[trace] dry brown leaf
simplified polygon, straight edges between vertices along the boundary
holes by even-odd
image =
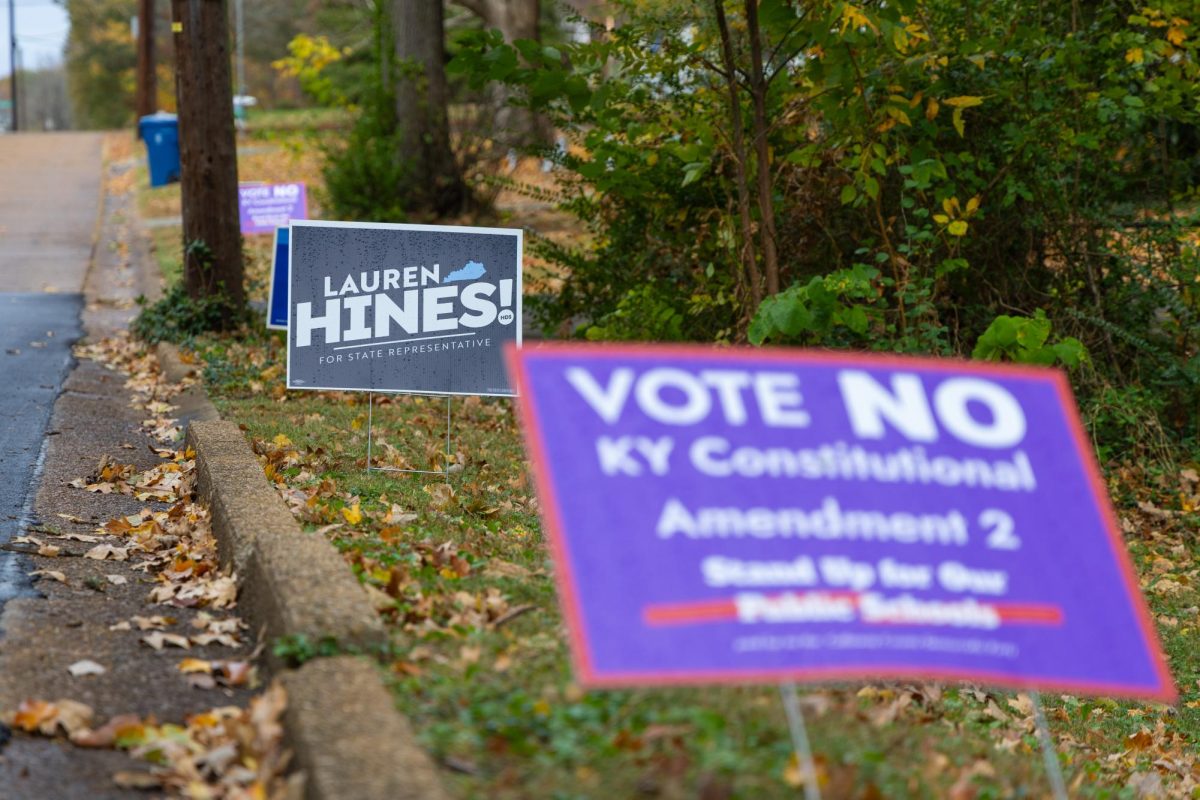
[[[190,642],[188,637],[181,635],[156,631],[141,637],[140,641],[145,644],[156,650],[161,650],[166,646],[171,646],[186,649],[190,649]]]
[[[128,548],[120,548],[107,544],[99,544],[84,553],[84,558],[99,560],[105,560],[109,559],[117,561],[123,561],[128,560]]]
[[[162,778],[152,773],[140,771],[120,771],[112,775],[114,783],[122,789],[141,790],[155,789],[163,787],[164,783]]]

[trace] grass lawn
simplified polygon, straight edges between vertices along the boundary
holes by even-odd
[[[434,477],[365,473],[367,405],[364,395],[284,392],[282,336],[239,341],[215,339],[201,344],[211,391],[223,415],[244,425],[270,476],[304,525],[331,538],[364,582],[393,633],[391,650],[383,658],[400,706],[413,720],[423,741],[447,768],[447,779],[462,797],[796,797],[798,776],[778,695],[771,687],[582,692],[573,682],[548,559],[543,543],[513,410],[508,400],[454,400],[454,474],[448,486]],[[804,696],[810,730],[829,797],[967,797],[1041,796],[1046,792],[1028,698],[971,687],[890,684],[813,690]],[[1191,796],[1196,747],[1200,740],[1200,660],[1194,648],[1198,612],[1195,515],[1176,513],[1196,502],[1197,482],[1174,471],[1123,468],[1110,471],[1112,489],[1183,696],[1180,708],[1058,696],[1044,698],[1075,797],[1120,797],[1128,781],[1160,783],[1171,796]],[[374,410],[376,464],[423,468],[441,467],[446,405],[440,398],[388,397]],[[311,654],[313,643],[283,643],[301,658]]]
[[[271,480],[307,530],[330,538],[362,581],[391,632],[391,645],[380,657],[400,708],[412,719],[421,740],[445,768],[445,780],[457,796],[487,798],[795,798],[801,782],[776,689],[759,687],[583,692],[573,681],[548,558],[511,401],[457,397],[453,402],[453,474],[448,484],[435,477],[365,472],[368,403],[364,394],[285,392],[283,336],[258,330],[193,343],[206,364],[208,390],[225,417],[243,425]],[[1196,464],[1164,465],[1145,459],[1135,464],[1106,464],[1110,488],[1182,696],[1178,707],[1054,696],[1043,698],[1073,797],[1199,796],[1200,654],[1195,646],[1200,612],[1197,515],[1200,487]],[[967,686],[890,684],[806,690],[804,705],[826,797],[1039,797],[1048,795],[1028,697]],[[390,395],[377,402],[374,418],[376,464],[437,469],[443,465],[445,401]],[[262,298],[269,251],[256,240],[248,243],[252,295]],[[275,642],[277,650],[299,661],[326,651],[325,643]],[[178,247],[178,231],[155,235],[161,263],[171,261],[163,248]],[[505,224],[525,224],[518,213]]]

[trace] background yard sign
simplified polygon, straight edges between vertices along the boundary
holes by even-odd
[[[522,399],[522,414],[580,680],[590,685],[605,685],[891,678],[976,681],[1004,687],[1171,699],[1174,689],[1064,376],[1057,371],[951,361],[783,351],[665,347],[558,345],[507,353]]]
[[[477,395],[513,395],[503,361],[503,346],[521,343],[521,231],[512,229],[307,221],[292,223],[290,237],[288,388],[329,389]]]
[[[240,228],[243,234],[273,233],[278,227],[288,225],[292,219],[307,219],[306,185],[302,183],[268,184],[262,183],[246,183],[238,185]]]
[[[272,274],[268,303],[267,329],[286,330],[288,318],[288,279],[289,227],[281,227],[276,229],[273,249]]]

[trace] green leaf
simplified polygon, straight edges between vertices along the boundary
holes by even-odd
[[[700,178],[706,170],[708,165],[707,162],[693,162],[685,165],[684,170],[684,177],[681,186],[687,186]]]

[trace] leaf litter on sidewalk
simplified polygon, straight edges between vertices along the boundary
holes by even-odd
[[[154,357],[125,334],[77,348],[78,357],[94,359],[125,375],[133,406],[146,412],[142,430],[164,446],[150,448],[161,462],[143,471],[104,454],[91,474],[72,481],[69,486],[93,493],[126,495],[149,504],[136,513],[104,521],[92,534],[66,533],[48,529],[40,535],[92,545],[84,551],[68,553],[97,561],[126,561],[132,570],[145,573],[152,586],[144,599],[151,607],[190,608],[194,615],[186,631],[171,631],[180,621],[167,613],[142,615],[109,627],[112,636],[136,636],[151,648],[241,647],[246,625],[232,613],[237,601],[236,576],[221,571],[208,511],[195,501],[195,452],[177,448],[180,432],[170,414],[169,401],[182,387],[164,381]],[[282,745],[281,717],[287,701],[282,687],[274,684],[243,708],[223,705],[188,717],[181,725],[122,713],[99,725],[90,706],[68,698],[51,701],[31,697],[2,717],[11,728],[40,736],[64,736],[79,747],[120,749],[154,765],[151,769],[122,771],[112,777],[123,788],[157,788],[174,797],[214,800],[254,800],[287,796],[286,768],[290,757]],[[185,658],[171,671],[179,678],[180,690],[254,687],[259,683],[254,654],[248,660]],[[106,667],[88,658],[71,664],[68,671],[79,680],[107,672]],[[28,535],[19,540],[47,558],[64,555],[60,547]],[[41,568],[33,573],[69,585],[65,573]],[[129,583],[123,575],[107,575],[103,580],[114,585]],[[68,522],[88,524],[76,516]]]

